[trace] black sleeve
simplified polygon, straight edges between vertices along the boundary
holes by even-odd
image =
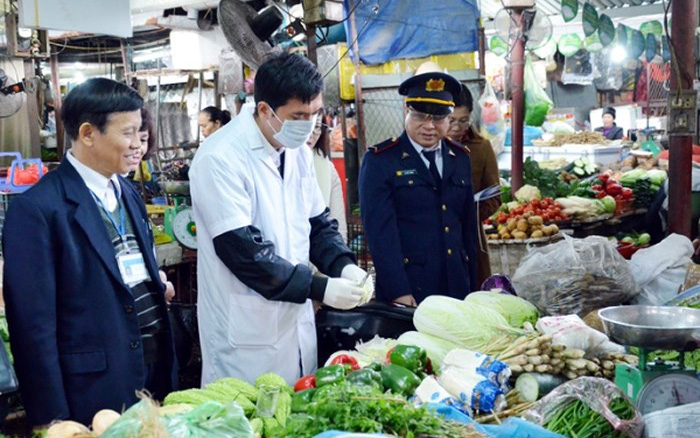
[[[302,303],[308,298],[322,302],[328,278],[312,275],[310,268],[300,264],[296,266],[275,254],[275,248],[272,242],[264,240],[260,231],[251,225],[221,234],[213,239],[214,248],[217,255],[233,274],[247,286],[259,293],[269,300]]]
[[[355,263],[355,257],[351,250],[348,248],[338,230],[338,224],[336,220],[330,218],[330,211],[327,207],[321,214],[310,219],[311,226],[310,241],[310,261],[323,273],[332,277],[339,277],[342,270],[345,266]]]

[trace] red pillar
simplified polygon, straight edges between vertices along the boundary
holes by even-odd
[[[512,99],[512,112],[511,127],[512,131],[511,142],[511,165],[512,175],[511,184],[513,192],[519,189],[523,184],[523,151],[524,117],[525,110],[524,103],[524,67],[525,63],[524,54],[524,42],[522,38],[517,38],[513,44],[514,44],[511,54],[511,62],[512,68],[511,77]],[[520,10],[512,10],[512,16],[518,26],[522,27],[522,19]]]
[[[670,140],[669,178],[669,231],[690,237],[692,228],[691,219],[692,145],[693,137],[689,135],[671,135]],[[694,35],[697,24],[698,8],[697,1],[673,1],[672,6],[673,25],[672,30],[672,37],[675,54],[675,60],[672,56],[672,72],[680,70],[680,84],[676,74],[671,74],[671,89],[669,93],[670,98],[677,89],[693,90],[694,64],[694,55],[693,51],[695,44]]]

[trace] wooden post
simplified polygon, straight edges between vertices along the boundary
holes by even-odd
[[[31,158],[41,158],[40,127],[41,118],[35,93],[27,93],[26,96],[27,109],[28,113],[30,136],[30,144]],[[35,80],[34,59],[25,59],[23,63],[24,67],[25,81],[31,81]]]
[[[60,83],[58,61],[58,54],[51,54],[50,61],[52,85],[54,91],[54,109],[56,124],[56,131],[57,153],[59,161],[62,159],[66,148],[65,141],[65,136],[63,123],[61,115],[62,99],[60,87]]]

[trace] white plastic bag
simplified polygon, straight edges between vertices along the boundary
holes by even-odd
[[[687,237],[677,234],[672,234],[658,244],[639,251],[634,254],[629,264],[635,280],[642,290],[640,294],[634,300],[634,304],[662,305],[675,297],[678,293],[685,279],[688,265],[692,262],[691,258],[694,251],[691,241]]]
[[[553,345],[564,345],[568,348],[573,349],[579,349],[585,351],[588,357],[597,357],[609,352],[624,352],[624,347],[611,342],[606,335],[590,327],[577,315],[565,315],[567,316],[543,317],[538,320],[536,327],[540,332],[551,335]]]
[[[608,239],[600,236],[590,236],[584,239],[575,239],[564,235],[564,240],[542,247],[530,249],[527,255],[523,258],[512,279],[517,295],[533,303],[541,312],[550,315],[562,315],[577,314],[582,317],[594,310],[609,306],[627,303],[640,292],[627,263]]]
[[[490,141],[497,156],[503,149],[506,135],[504,121],[500,107],[500,103],[496,95],[488,81],[485,84],[484,91],[478,101],[481,111],[481,136]]]

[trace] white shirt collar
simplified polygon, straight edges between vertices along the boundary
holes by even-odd
[[[436,156],[441,154],[441,147],[440,147],[442,142],[440,140],[435,146],[428,148],[426,148],[422,146],[416,142],[408,135],[407,136],[410,142],[418,154],[420,154],[424,151],[436,151]]]
[[[106,193],[110,192],[114,195],[114,189],[116,186],[117,196],[121,197],[121,187],[117,175],[115,174],[108,178],[79,161],[73,154],[71,150],[66,153],[66,158],[79,174],[89,190],[99,197],[102,202],[109,208],[111,203],[111,197]]]
[[[271,144],[265,137],[262,131],[255,122],[255,127],[259,133],[264,150],[267,155],[269,155],[276,167],[279,167],[281,163],[281,156],[285,149],[286,148],[282,147],[278,150],[274,148]]]

